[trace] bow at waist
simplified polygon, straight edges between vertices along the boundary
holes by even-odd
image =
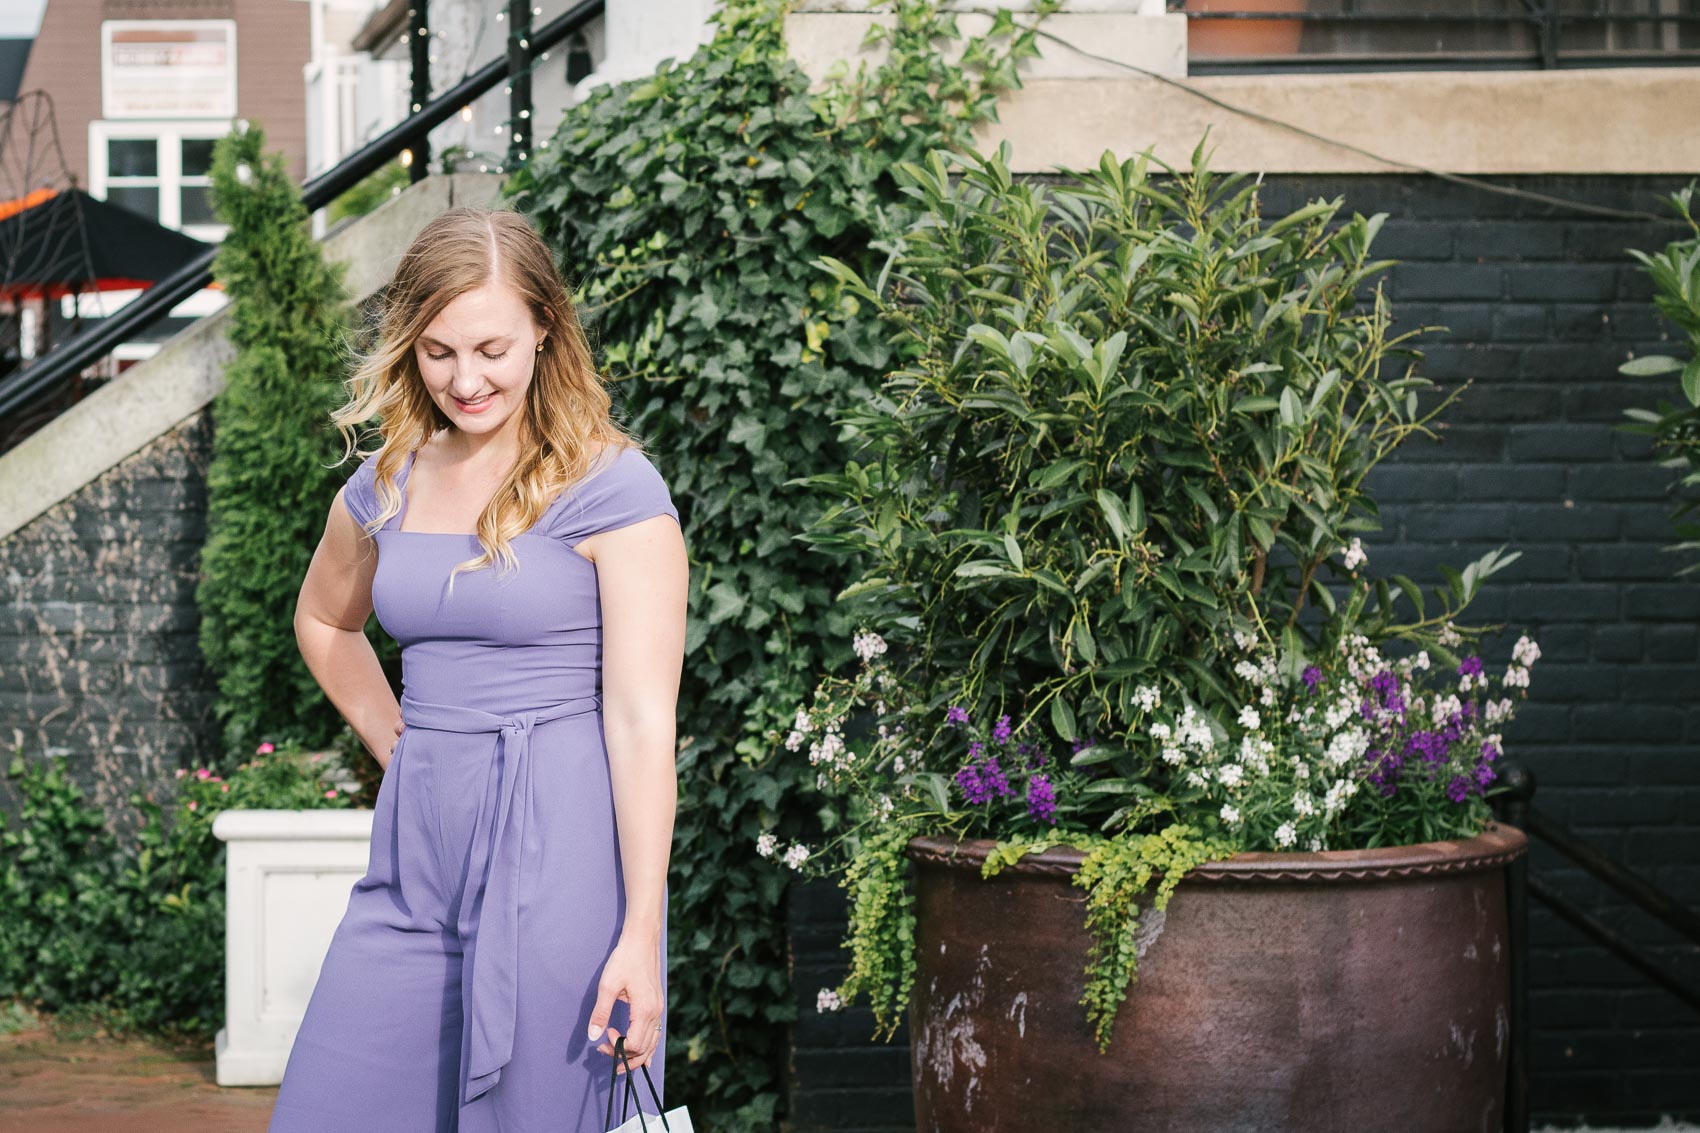
[[[474,827],[468,883],[477,888],[469,901],[463,899],[458,928],[464,940],[476,924],[476,937],[468,953],[470,989],[464,1026],[469,1032],[469,1061],[464,1069],[462,1105],[470,1102],[496,1085],[512,1054],[517,1007],[518,911],[521,889],[520,871],[525,819],[531,807],[530,742],[535,725],[600,709],[600,697],[581,697],[507,716],[465,706],[420,701],[404,693],[400,702],[403,723],[429,730],[498,734],[498,745]]]

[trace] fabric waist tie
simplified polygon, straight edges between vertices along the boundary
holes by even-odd
[[[582,697],[514,715],[502,715],[464,706],[419,701],[404,693],[400,702],[402,720],[409,727],[465,733],[498,733],[497,755],[492,761],[473,835],[467,883],[477,889],[471,901],[463,899],[458,927],[464,939],[476,920],[476,936],[470,952],[469,990],[464,1027],[468,1033],[468,1063],[463,1069],[463,1105],[493,1088],[512,1055],[517,1007],[520,877],[525,819],[531,807],[530,746],[534,725],[599,709],[602,701],[596,696]]]

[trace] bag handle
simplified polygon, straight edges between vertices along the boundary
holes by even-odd
[[[632,1078],[628,1052],[624,1046],[624,1035],[615,1039],[615,1056],[626,1065],[626,1091],[622,1098],[622,1124],[627,1120],[627,1107],[637,1090]],[[654,1100],[664,1130],[670,1131],[670,1127],[646,1064],[641,1064],[640,1068]],[[612,1117],[612,1106],[618,1067],[611,1063],[608,1107],[604,1125],[605,1132]],[[637,1109],[641,1129],[647,1133],[647,1123],[644,1119],[640,1100]]]

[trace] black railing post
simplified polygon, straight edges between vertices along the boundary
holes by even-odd
[[[508,0],[509,37],[507,46],[509,98],[509,124],[506,169],[517,170],[524,162],[531,149],[531,118],[532,114],[531,59],[528,49],[532,17],[532,0]]]
[[[409,37],[411,74],[410,114],[419,114],[430,101],[431,90],[430,59],[430,40],[428,14],[428,0],[414,0],[414,5],[410,10],[410,24]],[[428,131],[422,130],[410,140],[411,159],[409,169],[409,184],[417,183],[429,175],[430,145]]]
[[[1506,868],[1509,961],[1510,1030],[1503,1128],[1506,1133],[1528,1133],[1530,1126],[1529,1095],[1528,922],[1528,853],[1523,854]],[[1508,760],[1502,765],[1501,778],[1507,789],[1501,799],[1500,820],[1527,833],[1531,800],[1535,790],[1534,773],[1516,761]]]

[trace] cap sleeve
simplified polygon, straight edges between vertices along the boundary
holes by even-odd
[[[595,534],[627,526],[658,515],[669,515],[678,523],[679,516],[664,478],[647,457],[636,448],[624,448],[598,471],[593,471],[577,488],[570,488],[552,515],[549,534],[571,546]]]
[[[378,454],[374,453],[365,458],[350,475],[345,483],[343,494],[345,506],[358,524],[363,527],[378,513],[379,509],[375,486],[375,470]]]

